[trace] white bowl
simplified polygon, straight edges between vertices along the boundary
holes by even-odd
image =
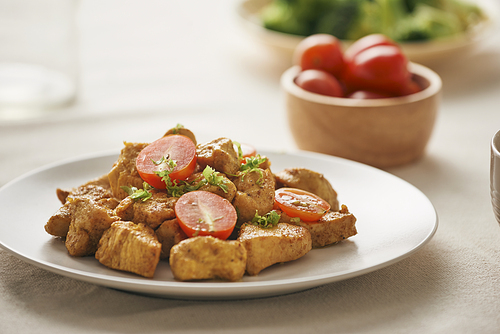
[[[441,39],[438,41],[400,43],[401,47],[410,61],[428,66],[434,66],[447,59],[457,56],[466,54],[474,50],[478,43],[486,38],[496,25],[499,10],[498,5],[494,0],[476,0],[476,2],[483,10],[487,17],[485,21],[469,31],[468,32],[452,38]],[[237,7],[237,12],[241,22],[244,27],[254,39],[265,45],[275,53],[286,57],[291,64],[293,52],[298,44],[304,37],[279,32],[270,30],[263,27],[260,19],[259,14],[263,7],[272,0],[242,0]],[[342,44],[345,50],[353,41],[343,40]]]

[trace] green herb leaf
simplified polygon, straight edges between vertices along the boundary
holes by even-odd
[[[278,223],[281,217],[280,216],[274,209],[263,216],[260,216],[256,210],[256,212],[254,217],[251,222],[254,225],[258,226],[262,228],[270,228],[275,227]]]
[[[238,142],[233,141],[233,144],[237,146],[237,152],[239,161],[241,161],[243,158],[243,152],[241,148],[241,144]]]
[[[126,192],[129,196],[131,198],[134,200],[139,200],[139,199],[145,202],[146,201],[151,198],[152,194],[150,191],[152,188],[148,183],[144,182],[143,185],[144,189],[139,189],[135,187],[133,187],[121,186],[120,188]]]
[[[228,192],[228,188],[226,184],[226,179],[219,173],[214,170],[214,169],[207,165],[203,171],[202,173],[208,183],[209,184],[220,187],[226,194]]]
[[[185,127],[181,124],[179,123],[173,128],[172,129],[172,133],[175,134],[179,134],[179,130]]]
[[[245,159],[245,163],[240,166],[240,170],[242,173],[242,182],[246,174],[253,172],[257,172],[260,176],[256,183],[256,184],[261,185],[261,182],[263,178],[263,173],[259,166],[264,162],[268,159],[267,158],[263,158],[259,155],[255,155],[257,156],[247,157]]]

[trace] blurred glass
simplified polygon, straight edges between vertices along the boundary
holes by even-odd
[[[37,117],[52,111],[69,106],[76,99],[78,76],[78,39],[76,15],[79,0],[0,0],[0,120],[16,120]]]

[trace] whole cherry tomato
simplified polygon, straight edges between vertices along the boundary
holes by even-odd
[[[300,72],[295,79],[296,84],[303,89],[313,93],[335,97],[341,97],[344,95],[342,86],[336,78],[332,74],[319,70],[311,69]]]
[[[301,66],[302,70],[315,69],[323,70],[330,73],[338,78],[341,74],[344,65],[343,54],[339,40],[334,36],[326,34],[316,34],[305,38],[296,47],[294,55],[294,61],[296,64]]]
[[[384,45],[394,46],[399,47],[398,44],[391,39],[386,36],[382,34],[370,34],[359,39],[349,46],[344,53],[344,59],[349,62],[356,55],[362,51],[375,46]]]
[[[388,94],[398,96],[405,95],[408,89],[407,88],[411,81],[411,74],[408,69],[408,61],[405,55],[401,51],[399,47],[390,45],[378,45],[366,49],[356,54],[353,58],[346,62],[346,66],[343,75],[343,79],[346,86],[349,91],[362,90],[367,90],[383,94]]]

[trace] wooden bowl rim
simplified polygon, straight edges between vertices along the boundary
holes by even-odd
[[[300,66],[292,66],[283,73],[280,80],[283,88],[286,92],[295,96],[303,100],[325,105],[348,107],[378,107],[400,105],[412,103],[426,99],[436,95],[442,90],[442,81],[439,75],[429,68],[420,64],[409,62],[409,69],[411,73],[426,80],[430,85],[417,93],[405,96],[389,98],[373,99],[360,99],[332,97],[309,92],[296,85],[294,81],[295,78],[301,70]]]

